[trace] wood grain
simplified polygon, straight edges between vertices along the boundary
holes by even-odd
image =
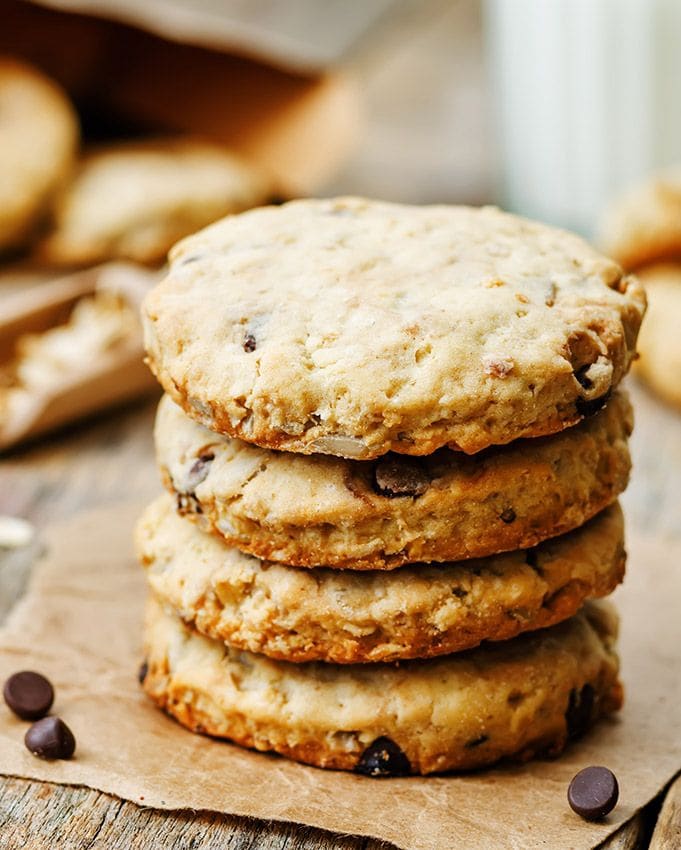
[[[181,850],[212,850],[217,847],[227,850],[356,850],[390,850],[393,845],[365,838],[342,836],[292,824],[270,823],[214,814],[183,812],[170,814],[143,808],[96,791],[0,777],[0,846],[5,850],[56,850],[139,850],[158,850],[163,847]]]
[[[601,846],[601,850],[640,850],[647,846],[647,837],[649,834],[646,828],[646,820],[643,813],[639,812]]]
[[[672,784],[667,792],[659,814],[654,832],[649,846],[650,850],[679,850],[681,846],[681,775]]]

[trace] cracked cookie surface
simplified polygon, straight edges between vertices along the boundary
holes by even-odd
[[[535,755],[556,755],[570,739],[586,731],[596,719],[620,708],[622,697],[615,646],[617,619],[609,605],[590,603],[578,614],[561,625],[505,642],[434,660],[371,665],[290,664],[226,647],[195,633],[152,599],[147,608],[143,688],[160,707],[193,731],[202,732],[262,751],[272,751],[319,767],[353,770],[370,776],[383,776],[467,769],[491,764],[502,758],[527,759]]]
[[[528,547],[578,527],[617,498],[627,485],[630,463],[627,440],[632,428],[632,411],[625,394],[617,391],[605,408],[585,422],[551,437],[520,441],[471,457],[445,448],[424,459],[390,454],[374,462],[277,452],[216,434],[187,417],[167,395],[159,404],[155,432],[157,458],[166,487],[175,496],[179,510],[205,529],[223,537],[229,544],[262,558],[298,566],[330,566],[357,569],[390,569],[418,561],[454,561]]]
[[[166,391],[193,417],[213,430],[270,448],[370,460],[389,451],[424,456],[445,445],[471,453],[520,438],[558,432],[598,409],[629,367],[646,301],[640,285],[576,236],[489,208],[414,207],[350,198],[298,201],[231,216],[173,247],[169,275],[147,297],[144,310],[145,336],[150,365]]]
[[[258,560],[197,529],[192,523],[176,514],[169,496],[163,496],[148,507],[137,527],[135,546],[153,592],[184,620],[209,637],[274,658],[298,662],[318,660],[345,663],[387,661],[441,655],[471,648],[485,640],[504,641],[522,632],[548,627],[573,615],[587,598],[608,595],[622,579],[625,563],[622,512],[616,504],[579,529],[534,548],[478,560],[438,565],[420,564],[387,572],[295,568]]]

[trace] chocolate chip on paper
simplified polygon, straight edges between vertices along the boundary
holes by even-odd
[[[590,766],[577,773],[570,783],[568,790],[568,801],[570,806],[576,814],[587,820],[600,820],[613,810],[618,800],[619,790],[617,779],[608,768],[601,766]]]
[[[20,671],[9,677],[4,684],[3,693],[4,700],[10,709],[19,717],[26,720],[35,720],[43,717],[50,711],[54,698],[54,691],[50,682],[42,675],[33,671]]]
[[[49,716],[42,719],[33,724],[27,731],[24,739],[27,749],[39,758],[48,759],[69,759],[73,756],[76,746],[75,737],[67,725],[59,717]]]

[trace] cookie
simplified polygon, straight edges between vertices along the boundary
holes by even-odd
[[[356,571],[322,568],[300,569],[258,560],[204,533],[176,513],[167,494],[149,506],[136,528],[136,548],[149,583],[157,597],[203,634],[231,645],[279,659],[300,662],[320,660],[344,663],[387,661],[440,655],[472,648],[484,640],[506,640],[522,632],[543,628],[572,616],[587,598],[609,595],[624,576],[623,516],[618,505],[611,506],[584,527],[536,547],[485,559],[438,565],[419,564],[390,571]]]
[[[579,425],[551,437],[520,441],[471,457],[445,448],[423,459],[391,454],[377,461],[356,461],[320,455],[312,456],[272,451],[213,433],[190,418],[167,396],[160,402],[155,431],[157,457],[166,486],[175,497],[180,511],[236,547],[260,557],[297,566],[330,566],[357,569],[388,569],[419,561],[452,561],[528,547],[577,527],[613,501],[626,486],[631,465],[626,441],[632,427],[632,412],[627,397],[618,391],[603,410]]]
[[[524,760],[535,755],[558,754],[570,738],[583,732],[598,718],[620,708],[622,695],[614,646],[617,628],[616,616],[609,606],[592,604],[563,624],[509,641],[434,660],[386,664],[338,666],[319,663],[296,665],[233,649],[197,634],[151,599],[147,612],[145,641],[147,657],[143,686],[154,701],[188,728],[259,750],[272,751],[320,767],[350,770],[373,776],[420,774],[481,767],[507,757]]]
[[[639,272],[639,277],[647,292],[649,303],[649,309],[640,339],[640,358],[636,364],[637,374],[661,397],[677,407],[681,407],[681,338],[678,333],[681,326],[681,264],[660,264],[647,267]]]
[[[84,159],[72,183],[59,198],[54,215],[54,229],[42,244],[41,253],[45,260],[56,265],[84,265],[117,258],[148,264],[162,264],[170,247],[179,239],[227,214],[247,209],[265,201],[273,189],[261,173],[230,152],[217,145],[192,139],[178,139],[122,144],[97,151]]]
[[[660,173],[633,188],[615,200],[605,214],[601,223],[598,241],[604,252],[613,257],[627,269],[636,269],[649,263],[675,259],[681,261],[681,165]]]
[[[73,162],[79,136],[78,122],[74,110],[64,92],[35,68],[8,57],[0,57],[0,251],[24,246],[44,216],[57,188],[67,178]]]
[[[470,453],[520,438],[555,433],[599,409],[629,367],[645,302],[641,286],[576,236],[489,208],[407,206],[348,198],[298,201],[227,218],[174,247],[169,274],[147,297],[144,310],[145,336],[150,365],[165,389],[191,416],[213,430],[269,448],[370,460],[391,450],[412,455],[430,454],[444,445]]]

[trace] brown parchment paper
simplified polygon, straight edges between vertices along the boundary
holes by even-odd
[[[44,672],[55,683],[57,695],[54,710],[73,728],[78,742],[77,757],[69,762],[46,763],[31,756],[22,745],[26,724],[0,707],[0,773],[60,783],[86,785],[150,807],[203,809],[261,818],[299,822],[334,831],[378,837],[410,850],[544,848],[577,850],[596,846],[654,796],[681,767],[681,546],[656,539],[629,539],[630,563],[626,584],[615,596],[623,621],[621,645],[627,700],[619,719],[604,724],[558,759],[461,776],[375,780],[302,766],[274,756],[254,753],[189,733],[150,705],[137,684],[141,613],[145,592],[142,576],[131,555],[130,531],[139,506],[120,506],[86,514],[52,530],[47,539],[48,555],[36,568],[29,591],[15,609],[0,636],[0,677],[28,667]],[[575,770],[592,763],[609,765],[620,778],[621,802],[606,824],[582,823],[566,806],[566,787]]]

